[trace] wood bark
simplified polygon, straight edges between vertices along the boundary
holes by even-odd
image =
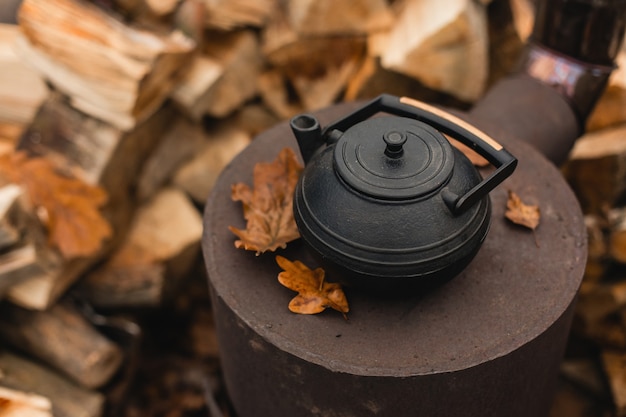
[[[104,396],[100,393],[79,386],[46,367],[22,356],[3,349],[0,353],[0,385],[7,388],[32,393],[50,399],[53,417],[102,417],[104,412]]]
[[[86,276],[78,286],[78,290],[93,306],[107,308],[132,307],[158,307],[174,289],[196,260],[202,234],[202,218],[186,195],[182,191],[170,188],[165,188],[138,210],[126,240],[104,265]]]
[[[108,382],[121,365],[123,358],[123,354],[120,348],[100,334],[77,310],[67,303],[58,303],[46,311],[31,311],[6,303],[0,307],[3,319],[0,323],[0,334],[3,339],[18,349],[43,361],[86,388],[97,388]]]
[[[185,191],[197,203],[204,204],[218,177],[224,167],[242,150],[250,143],[250,137],[248,133],[229,123],[224,123],[216,127],[207,134],[212,138],[206,142],[202,150],[192,159],[180,167],[174,174],[172,178],[172,184]]]
[[[21,28],[27,37],[17,44],[22,56],[49,79],[56,87],[68,95],[73,106],[93,116],[106,121],[122,129],[130,129],[156,111],[167,97],[175,84],[176,76],[186,65],[195,46],[194,42],[177,32],[163,35],[129,26],[91,4],[80,0],[25,0],[19,14]]]
[[[50,251],[38,250],[38,265],[45,265],[41,272],[10,288],[8,295],[12,301],[24,307],[43,310],[50,306],[89,268],[122,240],[137,204],[135,189],[141,168],[175,113],[171,107],[165,106],[130,132],[126,132],[84,114],[70,107],[61,97],[54,95],[42,106],[18,144],[18,148],[33,154],[49,158],[62,170],[72,173],[75,177],[87,183],[103,187],[108,193],[108,205],[102,210],[114,229],[114,237],[103,251],[95,256],[67,261],[61,260]]]

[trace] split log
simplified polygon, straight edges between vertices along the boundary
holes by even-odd
[[[255,96],[257,92],[257,78],[260,73],[263,63],[255,33],[249,30],[228,33],[223,33],[207,36],[205,48],[206,54],[198,58],[192,67],[192,72],[183,81],[173,93],[173,99],[193,118],[197,120],[205,114],[215,117],[224,117],[232,113],[246,101]]]
[[[151,197],[170,180],[174,173],[182,164],[198,154],[208,140],[202,124],[192,122],[185,118],[176,118],[173,126],[167,130],[156,148],[145,163],[139,178],[137,186],[137,195],[140,201],[144,202]]]
[[[570,359],[566,358],[562,363],[560,367],[560,373],[562,377],[591,393],[601,398],[607,390],[605,377],[600,365],[595,359],[585,357],[580,359]]]
[[[124,230],[128,223],[136,202],[135,190],[140,172],[146,160],[162,138],[162,134],[171,123],[176,113],[171,106],[165,106],[130,132],[125,132],[113,126],[98,120],[74,109],[59,95],[53,95],[43,105],[18,144],[18,149],[26,151],[30,154],[49,158],[63,171],[72,173],[75,177],[88,184],[101,186],[107,191],[109,199],[105,212],[116,231]]]
[[[522,42],[526,42],[532,33],[534,27],[535,15],[535,2],[531,0],[509,0],[510,7],[512,12],[513,24],[519,38]]]
[[[86,388],[97,388],[107,383],[119,368],[123,359],[123,353],[119,347],[99,333],[77,310],[68,303],[58,303],[46,311],[30,311],[5,302],[0,308],[3,319],[0,323],[0,337],[16,348],[43,361]]]
[[[584,219],[586,227],[588,239],[588,255],[584,278],[585,282],[598,282],[604,275],[607,268],[608,260],[608,246],[607,237],[605,231],[607,227],[605,220],[596,215],[586,215]]]
[[[289,91],[294,89],[286,79],[284,74],[279,69],[274,69],[263,72],[258,79],[258,84],[260,95],[265,105],[280,119],[288,119],[296,115],[305,111],[303,106],[297,98]]]
[[[615,283],[606,283],[596,284],[585,290],[581,290],[576,308],[576,315],[582,322],[586,328],[592,328],[599,322],[606,319],[610,315],[617,312],[626,305],[626,282],[619,281]]]
[[[459,0],[443,3],[432,0],[406,0],[391,30],[375,42],[376,46],[373,52],[379,54],[383,68],[414,77],[427,86],[450,94],[463,100],[471,102],[481,97],[485,89],[488,73],[488,46],[487,19],[485,6],[472,0]]]
[[[37,110],[48,94],[48,90],[42,77],[32,68],[23,61],[15,52],[15,44],[20,32],[17,25],[0,24],[0,122],[7,123],[28,123],[33,117]]]
[[[626,263],[626,209],[622,208],[617,208],[610,211],[608,215],[609,225],[609,240],[608,244],[609,248],[608,251],[611,259],[623,264]]]
[[[202,231],[202,220],[198,211],[182,191],[170,188],[161,191],[150,201],[138,209],[126,240],[104,265],[86,276],[79,284],[77,289],[89,303],[97,307],[107,308],[128,307],[155,307],[161,305],[167,295],[172,293],[182,278],[187,274],[197,257]]]
[[[70,97],[72,105],[88,114],[106,121],[122,129],[130,129],[156,111],[168,96],[175,85],[177,74],[186,67],[195,44],[179,32],[164,35],[160,35],[126,25],[98,7],[80,0],[25,0],[19,12],[20,26],[26,36],[18,44],[21,55],[56,86]]]
[[[281,42],[269,39],[270,29],[265,38],[264,52],[267,59],[285,80],[278,83],[289,83],[298,98],[299,106],[308,111],[328,106],[338,99],[350,80],[356,74],[366,53],[366,41],[365,37],[345,36],[335,36],[307,38],[297,38]],[[289,97],[286,93],[274,93],[270,87],[262,88],[263,94],[273,94],[273,98],[265,100],[274,102],[284,96]],[[285,38],[291,36],[274,33],[280,29],[276,28],[272,31],[274,37]],[[280,106],[289,109],[289,104],[285,103]],[[312,60],[311,56],[320,58]]]
[[[602,361],[604,370],[608,377],[611,392],[613,396],[613,400],[616,410],[616,416],[621,417],[626,416],[626,353],[620,351],[606,350],[602,354]]]
[[[51,411],[52,406],[49,399],[38,395],[10,389],[0,386],[0,417],[53,417]]]
[[[179,0],[143,0],[146,6],[151,14],[160,18],[164,17],[171,14],[176,10]]]
[[[216,60],[202,55],[195,57],[188,70],[172,93],[172,98],[182,109],[191,118],[196,121],[200,121],[211,105],[204,102],[211,100],[210,90],[224,73],[224,67]]]
[[[40,250],[45,244],[37,245],[37,264],[41,266],[41,271],[23,282],[11,287],[8,296],[13,302],[26,308],[43,310],[53,304],[78,277],[122,240],[137,203],[135,189],[140,171],[145,160],[161,138],[161,134],[172,119],[174,113],[172,107],[166,106],[128,133],[73,109],[59,95],[53,95],[43,105],[18,144],[18,149],[50,159],[62,170],[89,184],[102,186],[107,192],[109,198],[104,213],[114,229],[114,237],[100,253],[90,258],[81,258],[68,261],[63,260],[49,250]]]
[[[172,180],[172,184],[187,192],[196,203],[203,205],[223,168],[242,150],[250,143],[250,137],[248,133],[226,121],[208,132],[210,139],[205,145],[203,150],[194,158],[182,166],[175,174]]]
[[[384,93],[415,98],[425,102],[436,103],[444,102],[451,107],[462,107],[463,103],[445,94],[427,87],[422,84],[417,80],[406,75],[383,68],[380,63],[380,59],[369,56],[362,61],[361,67],[356,72],[347,84],[343,99],[349,101],[362,99],[370,99]]]
[[[262,27],[273,13],[277,5],[277,0],[203,0],[206,8],[205,19],[206,27],[221,30],[231,30],[243,27]]]
[[[618,67],[610,76],[607,87],[596,104],[586,123],[586,127],[588,131],[593,131],[620,124],[626,122],[626,50],[622,50],[617,57],[617,63]],[[626,42],[623,47],[626,48]]]
[[[332,0],[292,0],[287,3],[287,12],[288,22],[292,29],[301,35],[310,36],[349,35],[363,35],[387,29],[392,25],[394,18],[385,0],[352,0],[339,2]]]
[[[626,190],[626,142],[623,137],[626,133],[626,125],[615,127],[587,133],[576,142],[568,160],[563,168],[564,175],[575,192],[585,213],[596,213],[601,214],[616,203],[623,195]]]
[[[0,385],[10,389],[32,393],[48,398],[51,402],[52,414],[56,417],[102,417],[104,410],[104,396],[97,392],[80,387],[46,367],[31,361],[21,356],[2,350],[0,354]]]
[[[245,105],[237,111],[237,113],[233,116],[232,123],[242,130],[248,133],[250,137],[254,137],[274,126],[282,120],[270,111],[267,107],[260,103],[254,103],[254,102]]]
[[[26,220],[26,213],[20,201],[22,191],[20,187],[14,184],[10,184],[0,188],[0,251],[19,242]]]

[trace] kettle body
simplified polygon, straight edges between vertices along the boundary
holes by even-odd
[[[411,99],[382,95],[346,117],[322,129],[311,115],[300,115],[291,120],[291,125],[306,163],[294,194],[294,217],[302,238],[324,268],[345,284],[373,290],[389,292],[428,288],[453,278],[473,259],[489,230],[491,209],[488,193],[513,172],[518,161],[493,139],[452,115]],[[451,145],[444,133],[470,145],[494,164],[496,170],[484,180],[466,156]]]

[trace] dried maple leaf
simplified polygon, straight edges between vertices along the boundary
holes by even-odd
[[[58,248],[66,259],[92,255],[100,250],[104,240],[112,235],[111,226],[102,216],[98,208],[107,202],[108,195],[102,188],[90,185],[77,179],[61,175],[49,160],[39,157],[30,158],[23,152],[0,155],[0,170],[10,181],[23,187],[37,212],[45,214],[44,223],[47,229],[49,244]]]
[[[241,239],[234,242],[236,247],[254,251],[258,255],[266,251],[274,251],[279,248],[285,248],[287,243],[300,237],[298,230],[293,217],[293,193],[300,174],[303,169],[291,148],[284,148],[273,163],[256,163],[254,170],[254,189],[243,183],[234,184],[231,191],[231,198],[235,201],[242,201],[244,217],[247,221],[246,230],[241,230],[229,225],[229,229]]]
[[[292,262],[281,256],[276,256],[276,261],[283,270],[278,276],[279,282],[286,287],[299,293],[289,302],[289,310],[295,313],[302,314],[317,314],[329,307],[343,313],[344,317],[349,310],[348,302],[340,284],[336,283],[329,283],[325,281],[325,271],[321,268],[317,268],[312,270],[299,261]]]
[[[512,191],[508,191],[507,210],[505,213],[505,217],[514,223],[528,228],[532,230],[535,230],[539,223],[540,219],[540,210],[538,206],[534,205],[528,205],[524,204],[518,195]]]

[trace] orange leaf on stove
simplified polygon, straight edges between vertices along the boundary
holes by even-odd
[[[296,184],[303,169],[292,149],[284,148],[272,163],[259,162],[254,166],[253,190],[247,184],[239,183],[232,186],[231,197],[234,201],[241,201],[243,205],[243,211],[244,217],[247,222],[246,229],[242,230],[232,226],[228,227],[240,239],[235,241],[235,247],[255,251],[257,255],[267,251],[274,251],[279,248],[285,248],[287,243],[300,237],[293,215],[293,195]]]

